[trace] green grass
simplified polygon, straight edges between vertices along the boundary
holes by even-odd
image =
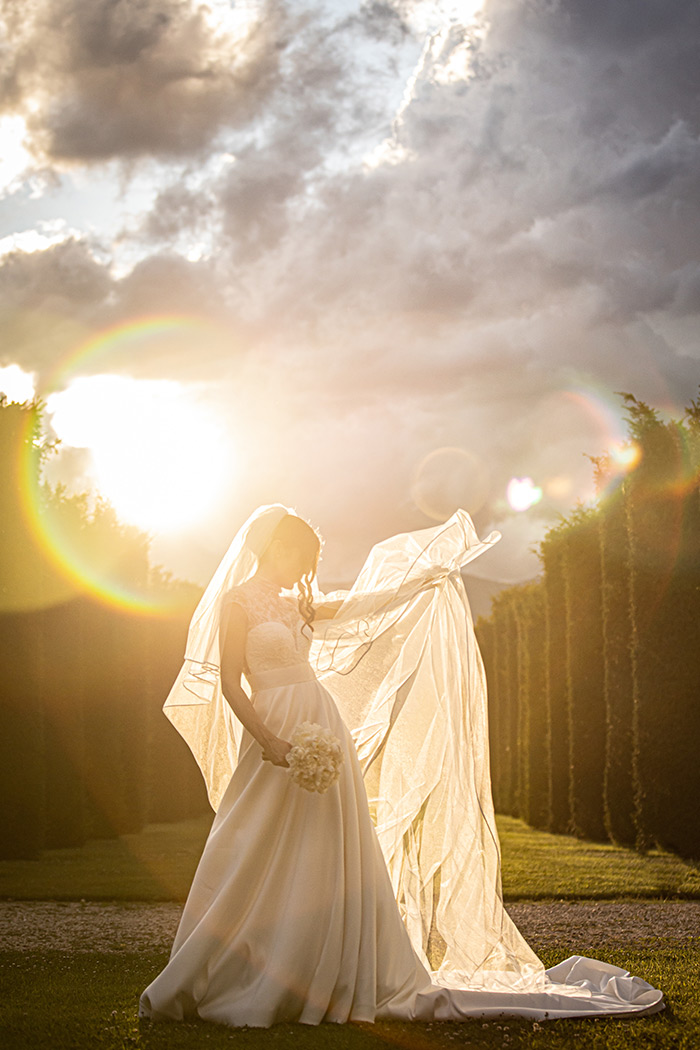
[[[0,861],[0,897],[19,899],[158,901],[184,901],[212,819],[208,817],[176,824],[149,825],[143,832],[113,840],[95,840],[82,848],[46,851],[38,861]],[[700,866],[656,850],[642,856],[628,850],[535,831],[514,818],[498,817],[498,825],[502,843],[504,896],[509,900],[528,899],[597,899],[631,897],[700,899]]]
[[[573,1047],[595,1050],[696,1050],[700,1045],[700,937],[680,943],[666,940],[596,948],[596,956],[640,975],[665,992],[668,1009],[650,1018],[557,1021],[537,1024],[522,1020],[428,1024],[326,1025],[315,1028],[285,1025],[266,1030],[229,1029],[203,1023],[154,1025],[136,1020],[138,994],[166,964],[166,952],[81,953],[1,951],[0,1046],[13,1050],[92,1048],[111,1050],[167,1050],[240,1047],[249,1050],[380,1050],[384,1047],[411,1050],[446,1050],[451,1047],[563,1050]],[[152,825],[137,835],[92,842],[81,849],[48,850],[39,861],[0,861],[0,896],[19,899],[168,900],[184,900],[211,821],[202,819],[174,825]],[[630,851],[534,831],[519,821],[503,817],[498,820],[503,849],[505,895],[510,899],[661,897],[700,898],[699,867],[658,851],[641,857]],[[560,945],[539,951],[548,966],[577,950],[563,940]]]
[[[248,1050],[379,1050],[384,1047],[411,1050],[445,1050],[456,1047],[563,1050],[573,1047],[591,1050],[696,1050],[700,1040],[700,1001],[696,993],[700,974],[700,939],[681,946],[667,942],[597,953],[607,961],[628,968],[664,990],[668,1006],[664,1012],[647,1018],[568,1020],[535,1023],[523,1020],[472,1021],[460,1023],[297,1026],[284,1024],[267,1030],[232,1029],[204,1023],[160,1024],[136,1021],[138,995],[167,961],[164,953],[115,954],[111,955],[0,952],[0,969],[3,974],[3,994],[0,998],[0,1039],[7,1050],[102,1048],[109,1050],[191,1050],[239,1047]],[[562,952],[550,949],[542,953],[547,966],[560,959]]]
[[[152,824],[137,834],[125,835],[115,839],[89,841],[84,847],[47,850],[36,861],[0,861],[0,897],[17,899],[50,900],[184,901],[206,839],[212,818],[208,816],[175,824]]]
[[[521,821],[507,817],[497,817],[502,847],[504,897],[509,900],[526,899],[618,899],[623,897],[700,899],[700,864],[685,861],[675,855],[655,850],[644,855],[613,845],[587,842],[568,836],[554,835],[534,830]]]

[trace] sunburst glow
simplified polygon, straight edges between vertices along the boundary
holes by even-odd
[[[97,489],[113,506],[121,519],[152,533],[177,532],[208,516],[223,491],[224,479],[230,472],[228,449],[221,428],[192,393],[179,383],[167,381],[136,380],[111,374],[75,379],[65,391],[52,394],[46,403],[55,432],[65,446],[89,449]]]
[[[245,38],[252,29],[260,20],[262,16],[263,5],[260,0],[239,0],[233,3],[229,0],[209,0],[203,10],[203,15],[212,26],[235,39]]]
[[[35,391],[33,374],[25,372],[16,364],[0,367],[0,396],[4,396],[8,402],[23,403],[31,400],[34,396]]]
[[[470,24],[481,11],[484,6],[484,0],[421,0],[409,8],[406,15],[410,24],[421,31],[433,32],[438,28],[455,24],[466,25]]]

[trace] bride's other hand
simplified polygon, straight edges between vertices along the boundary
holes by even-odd
[[[286,768],[289,766],[286,756],[291,749],[291,744],[276,737],[272,738],[263,746],[262,757],[264,761],[269,761],[274,765]]]

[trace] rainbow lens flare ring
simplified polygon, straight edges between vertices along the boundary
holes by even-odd
[[[99,564],[73,541],[62,526],[58,515],[44,499],[40,452],[32,438],[37,416],[28,412],[20,444],[18,479],[23,510],[34,540],[42,555],[66,584],[62,597],[59,589],[47,602],[66,599],[74,595],[88,593],[101,600],[136,613],[169,615],[179,605],[181,598],[153,591],[147,578],[138,584],[121,580],[116,567],[106,558]],[[42,405],[54,394],[65,392],[73,380],[101,374],[100,364],[105,364],[104,374],[124,373],[123,359],[142,353],[166,355],[173,352],[201,352],[202,345],[225,346],[231,354],[231,335],[223,328],[205,319],[189,315],[164,315],[146,317],[116,326],[89,337],[63,358],[41,384]],[[119,527],[132,530],[131,537],[135,544],[137,528],[119,521]],[[147,533],[140,528],[144,540],[148,539]]]

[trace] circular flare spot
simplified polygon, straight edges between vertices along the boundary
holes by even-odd
[[[508,502],[511,508],[518,512],[526,511],[541,500],[542,496],[542,489],[534,484],[533,480],[529,477],[523,478],[512,478],[508,484],[506,492]]]
[[[415,470],[411,484],[411,497],[418,508],[428,517],[436,521],[444,521],[460,507],[473,515],[486,503],[490,488],[490,480],[487,468],[476,455],[460,447],[446,446],[432,451],[422,458]]]

